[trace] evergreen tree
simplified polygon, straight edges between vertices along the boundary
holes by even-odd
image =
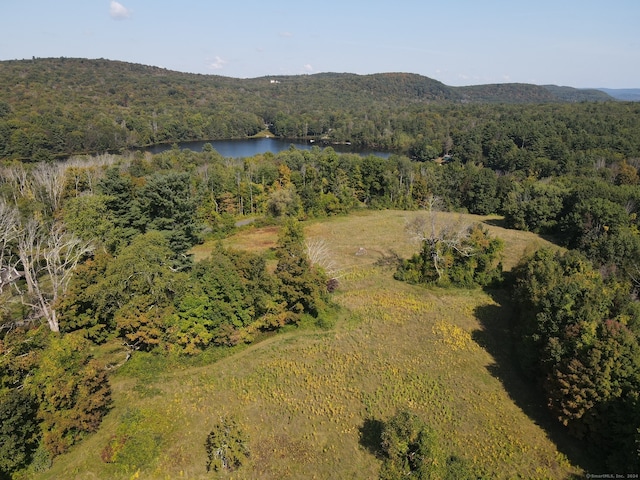
[[[325,303],[326,289],[326,281],[324,273],[316,267],[312,266],[306,254],[304,246],[304,238],[302,226],[296,219],[288,219],[281,228],[276,249],[277,264],[275,274],[279,281],[279,292],[285,303],[285,308],[289,321],[297,322],[302,314],[306,313],[316,316],[320,311]]]
[[[173,252],[177,255],[185,253],[198,239],[198,228],[196,222],[196,208],[191,186],[191,177],[189,173],[168,172],[170,173],[157,173],[147,177],[146,182],[139,193],[139,198],[141,217],[136,221],[141,232],[155,230],[160,232],[166,237]]]

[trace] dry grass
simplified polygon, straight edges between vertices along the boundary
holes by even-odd
[[[306,225],[305,234],[308,238],[316,238],[324,240],[334,253],[336,261],[344,271],[372,264],[393,252],[403,257],[408,257],[417,251],[418,245],[412,242],[405,232],[405,225],[417,216],[427,216],[425,211],[416,212],[384,210],[382,211],[364,211],[347,216],[312,222]],[[554,247],[551,242],[531,233],[507,229],[499,226],[502,222],[501,217],[441,212],[437,214],[437,226],[458,223],[466,224],[481,223],[495,236],[502,238],[508,246],[504,254],[504,270],[510,270],[526,253],[545,246]],[[273,226],[260,228],[250,226],[223,242],[226,246],[254,252],[263,251],[276,246],[278,227]],[[195,247],[192,251],[197,261],[207,257],[217,242],[210,241]]]
[[[222,242],[226,246],[232,245],[235,248],[255,252],[263,251],[275,246],[277,240],[278,228],[274,226],[258,228],[250,226],[244,228],[241,232]],[[211,252],[220,241],[218,240],[209,240],[200,245],[193,247],[191,251],[196,262],[208,257]]]
[[[129,380],[116,377],[115,406],[98,434],[58,460],[47,478],[131,478],[136,472],[122,472],[100,461],[99,453],[115,430],[125,409],[134,406],[147,412],[155,432],[162,440],[162,453],[151,468],[140,471],[137,478],[212,478],[205,471],[204,441],[211,426],[223,415],[234,415],[248,432],[252,454],[250,463],[228,478],[267,479],[297,478],[312,479],[376,479],[380,462],[359,439],[366,419],[384,421],[402,406],[413,409],[437,431],[444,450],[468,459],[488,478],[564,478],[579,471],[557,449],[544,430],[521,409],[494,370],[497,360],[482,340],[487,328],[487,317],[478,313],[497,311],[498,303],[483,291],[426,289],[393,281],[392,270],[375,265],[391,251],[406,257],[418,247],[405,240],[404,225],[415,213],[381,211],[307,224],[306,237],[325,240],[343,271],[341,286],[333,298],[350,313],[333,331],[299,330],[277,335],[211,365],[177,371],[157,379],[145,379],[146,386],[156,388],[156,394],[143,398]],[[489,227],[506,241],[508,252],[504,263],[509,269],[530,245],[546,243],[534,235]],[[237,248],[262,249],[272,245],[277,235],[274,229],[249,229],[228,241]],[[360,248],[367,250],[365,255],[356,255]],[[480,217],[464,216],[475,221]]]
[[[405,258],[418,251],[418,245],[412,241],[405,232],[405,225],[416,217],[428,215],[425,211],[414,212],[386,210],[377,212],[368,211],[355,215],[333,219],[329,221],[312,224],[306,229],[306,236],[323,238],[333,247],[337,256],[346,268],[373,263],[392,251]],[[495,225],[500,223],[500,217],[440,212],[436,214],[436,227],[440,228],[445,225],[458,224],[469,225],[481,222],[493,235],[503,239],[508,246],[504,256],[504,269],[511,270],[526,251],[553,245],[535,234],[507,229]],[[355,254],[359,248],[364,248],[367,253],[359,258]]]

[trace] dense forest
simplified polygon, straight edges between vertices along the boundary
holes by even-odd
[[[492,111],[477,106],[488,103],[531,104],[613,100],[600,91],[518,84],[491,85],[470,87],[450,87],[429,78],[408,74],[385,74],[361,76],[348,74],[322,74],[310,76],[274,77],[244,80],[173,72],[159,68],[111,61],[60,58],[0,62],[0,156],[33,161],[80,153],[118,151],[156,144],[195,140],[246,138],[268,127],[274,135],[290,138],[312,138],[371,146],[407,153],[412,149],[424,154],[425,141],[438,151],[447,146],[454,133],[468,131],[470,118],[477,117],[483,123],[494,120]],[[453,104],[458,112],[467,112],[461,116],[450,109]],[[579,131],[583,125],[571,125],[572,130]],[[460,110],[461,105],[475,106]],[[566,115],[573,115],[568,107]]]
[[[244,80],[181,74],[156,68],[100,60],[38,59],[32,61],[2,62],[0,72],[0,316],[0,475],[24,479],[97,429],[111,405],[110,369],[92,355],[92,348],[115,340],[126,347],[127,358],[141,351],[176,357],[194,357],[254,341],[265,333],[306,321],[325,326],[332,316],[331,292],[340,285],[318,247],[305,241],[300,222],[367,209],[438,210],[500,215],[506,227],[540,233],[552,238],[559,249],[532,252],[507,276],[500,265],[501,239],[491,237],[482,225],[453,225],[441,230],[428,222],[407,227],[422,245],[415,257],[397,260],[396,280],[450,288],[484,288],[508,291],[518,313],[511,326],[516,360],[553,415],[598,458],[604,470],[639,472],[640,410],[640,305],[638,301],[640,242],[640,104],[609,101],[595,92],[520,85],[453,88],[415,75],[325,75]],[[209,146],[200,153],[174,148],[154,156],[136,148],[158,143],[252,136],[266,127],[275,135],[351,142],[398,152],[387,158],[336,153],[331,147],[287,151],[241,159],[224,158]],[[265,255],[234,251],[220,244],[212,257],[195,263],[190,249],[207,238],[225,238],[246,218],[280,227],[277,247]],[[383,471],[427,471],[413,458]],[[115,450],[104,457],[115,462]]]

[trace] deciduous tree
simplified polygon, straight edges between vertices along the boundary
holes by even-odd
[[[27,291],[23,298],[23,302],[34,309],[36,315],[44,318],[53,332],[59,332],[59,322],[57,314],[57,301],[65,293],[74,270],[77,265],[93,248],[91,244],[67,233],[60,223],[54,223],[49,226],[43,224],[34,218],[21,227],[17,241],[19,258],[27,284]]]
[[[424,283],[446,285],[451,284],[466,287],[477,285],[485,286],[501,279],[502,268],[500,258],[503,245],[501,240],[490,237],[487,231],[479,225],[469,225],[459,222],[452,224],[439,225],[436,209],[439,203],[437,197],[431,197],[427,206],[427,214],[415,217],[405,228],[413,239],[421,243],[421,251],[410,259],[403,261],[395,275],[396,279],[417,283]]]
[[[17,255],[15,255],[15,241],[19,235],[20,220],[18,210],[14,207],[8,204],[0,197],[0,271],[4,271],[8,273],[14,268],[17,262]],[[0,293],[3,291],[4,283],[0,278]]]
[[[380,480],[399,480],[405,478],[414,478],[423,480],[440,479],[467,479],[476,478],[466,463],[462,459],[455,457],[447,457],[438,443],[436,434],[420,417],[406,409],[401,409],[384,424],[381,436],[381,447],[385,456],[380,472]]]
[[[171,313],[174,299],[185,287],[187,275],[174,269],[175,255],[169,246],[168,240],[160,232],[152,231],[138,236],[107,266],[104,278],[100,283],[101,287],[96,308],[110,313],[119,335],[140,348],[150,349],[159,344],[164,334],[166,316]]]
[[[42,354],[42,358],[34,375],[28,379],[27,390],[35,395],[39,400],[38,417],[42,420],[43,440],[46,447],[54,456],[64,452],[85,434],[97,430],[110,405],[111,393],[105,369],[92,359],[88,342],[78,335],[70,334],[61,337],[53,336],[49,345]]]

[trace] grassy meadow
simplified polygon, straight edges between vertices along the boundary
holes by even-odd
[[[176,362],[169,368],[149,355],[137,355],[113,375],[114,406],[98,432],[55,461],[52,469],[38,478],[127,479],[191,479],[218,478],[214,472],[206,473],[205,439],[214,424],[223,416],[234,417],[248,435],[251,457],[247,464],[231,474],[219,474],[219,478],[256,479],[376,479],[381,461],[375,454],[378,427],[400,408],[408,408],[420,415],[437,433],[443,451],[469,460],[485,478],[567,478],[580,473],[573,453],[546,424],[548,418],[511,366],[506,328],[510,313],[502,293],[411,286],[393,280],[393,269],[386,262],[395,255],[408,256],[419,248],[408,240],[403,226],[416,212],[383,211],[363,213],[305,224],[305,233],[309,240],[324,240],[340,273],[340,287],[332,296],[340,307],[333,327],[323,330],[313,326],[290,328],[212,362]],[[499,228],[499,219],[441,213],[440,222],[487,220],[489,230],[506,242],[504,269],[511,269],[523,253],[549,243],[536,235]],[[277,229],[248,227],[224,243],[235,248],[266,249],[275,244]],[[118,449],[123,465],[103,462],[105,448]],[[205,244],[195,250],[198,258],[206,257],[212,246]],[[552,438],[564,445],[562,453]],[[128,437],[124,448],[120,439]]]

